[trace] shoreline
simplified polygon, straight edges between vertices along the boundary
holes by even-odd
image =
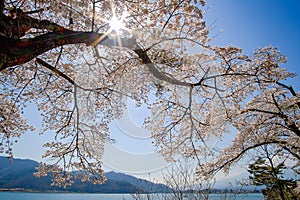
[[[104,193],[98,192],[75,192],[56,190],[37,190],[22,188],[0,188],[0,193],[5,192],[27,193],[57,193],[64,194],[62,193],[69,194],[158,194],[156,193],[132,193],[114,192],[110,192],[112,193],[106,192],[102,192]],[[228,190],[224,189],[225,190],[220,189],[216,189],[212,191],[209,194],[248,194],[258,193],[262,194],[261,190],[240,190],[236,191],[232,190]],[[208,194],[208,192],[203,191],[203,194]],[[169,194],[172,194],[174,192],[169,192]],[[187,190],[186,194],[190,193]]]

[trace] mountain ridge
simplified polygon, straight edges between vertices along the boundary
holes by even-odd
[[[11,163],[7,157],[0,156],[0,190],[23,190],[30,191],[71,192],[105,193],[149,193],[166,192],[171,190],[168,187],[162,184],[158,184],[142,179],[137,178],[133,176],[121,173],[111,171],[104,174],[107,178],[107,180],[104,184],[100,185],[95,185],[91,183],[87,182],[82,182],[79,180],[75,180],[74,184],[66,188],[62,188],[54,186],[51,186],[51,176],[37,178],[32,174],[37,171],[35,170],[39,163],[33,160],[27,159],[12,159]]]

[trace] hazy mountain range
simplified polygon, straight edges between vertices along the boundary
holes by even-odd
[[[169,187],[163,184],[154,183],[146,180],[137,178],[133,176],[121,173],[112,172],[106,172],[105,175],[108,180],[103,185],[95,185],[88,182],[82,182],[79,180],[75,180],[75,183],[66,188],[51,186],[51,176],[37,178],[33,175],[39,163],[35,161],[27,159],[15,159],[11,162],[5,157],[0,156],[0,191],[12,190],[23,191],[47,191],[51,192],[55,191],[64,192],[75,192],[98,193],[153,193],[170,192],[171,190]],[[249,173],[242,173],[237,176],[232,176],[225,179],[216,181],[212,188],[219,190],[238,189],[242,186],[235,182],[238,180],[248,179]],[[291,170],[286,173],[286,177],[296,179],[295,175]],[[261,187],[248,186],[243,189],[252,190],[258,189]]]
[[[109,193],[144,193],[165,192],[170,190],[168,187],[162,184],[158,184],[132,176],[120,173],[112,172],[108,172],[104,174],[108,180],[103,184],[101,185],[96,185],[78,180],[76,180],[74,184],[66,188],[57,187],[51,186],[51,176],[37,178],[32,174],[36,171],[35,167],[37,167],[39,163],[35,161],[26,159],[13,159],[13,162],[11,162],[5,157],[0,157],[0,190],[15,190],[38,191],[51,191],[74,192],[86,192]]]

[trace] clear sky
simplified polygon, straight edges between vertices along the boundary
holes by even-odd
[[[298,91],[300,88],[300,68],[299,64],[300,30],[300,0],[221,0],[208,0],[207,3],[211,8],[208,10],[207,15],[211,21],[216,20],[216,32],[221,29],[222,31],[212,42],[219,45],[226,45],[228,44],[235,45],[242,48],[246,53],[250,53],[257,48],[271,45],[278,48],[284,55],[288,57],[288,61],[286,65],[282,66],[298,74],[297,78],[291,82],[294,86],[298,85]]]
[[[205,17],[209,24],[215,21],[215,27],[212,32],[212,36],[218,34],[212,41],[215,45],[234,45],[242,48],[245,53],[252,53],[256,48],[271,45],[279,48],[282,53],[288,57],[288,63],[283,66],[289,70],[300,75],[299,51],[300,45],[300,0],[207,0],[207,4],[209,8]],[[166,164],[159,156],[154,153],[154,148],[149,137],[149,133],[140,127],[142,120],[147,114],[147,109],[143,107],[136,109],[132,103],[129,103],[129,107],[124,118],[113,123],[111,127],[112,133],[112,137],[116,139],[117,143],[113,145],[108,145],[104,157],[104,165],[106,170],[114,170],[129,173],[143,177],[147,177],[150,172],[152,177],[155,177]],[[28,158],[40,161],[42,153],[42,143],[48,140],[51,136],[48,134],[38,137],[38,131],[33,133],[26,133],[15,146],[14,156],[18,158]],[[27,109],[29,121],[38,127],[41,122],[37,113],[33,114],[34,107],[30,106]],[[300,88],[300,79],[298,75],[295,79],[289,80],[288,84],[292,84],[298,91]],[[237,174],[240,172],[233,172]]]

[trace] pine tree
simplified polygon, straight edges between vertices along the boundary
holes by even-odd
[[[274,162],[268,156],[266,160],[262,157],[258,157],[258,159],[253,163],[249,164],[248,172],[252,175],[248,177],[252,183],[257,186],[263,186],[267,187],[262,191],[266,199],[271,199],[292,200],[296,200],[300,196],[297,197],[293,190],[296,188],[296,181],[292,179],[284,179],[283,172],[286,168],[284,161],[274,166]]]

